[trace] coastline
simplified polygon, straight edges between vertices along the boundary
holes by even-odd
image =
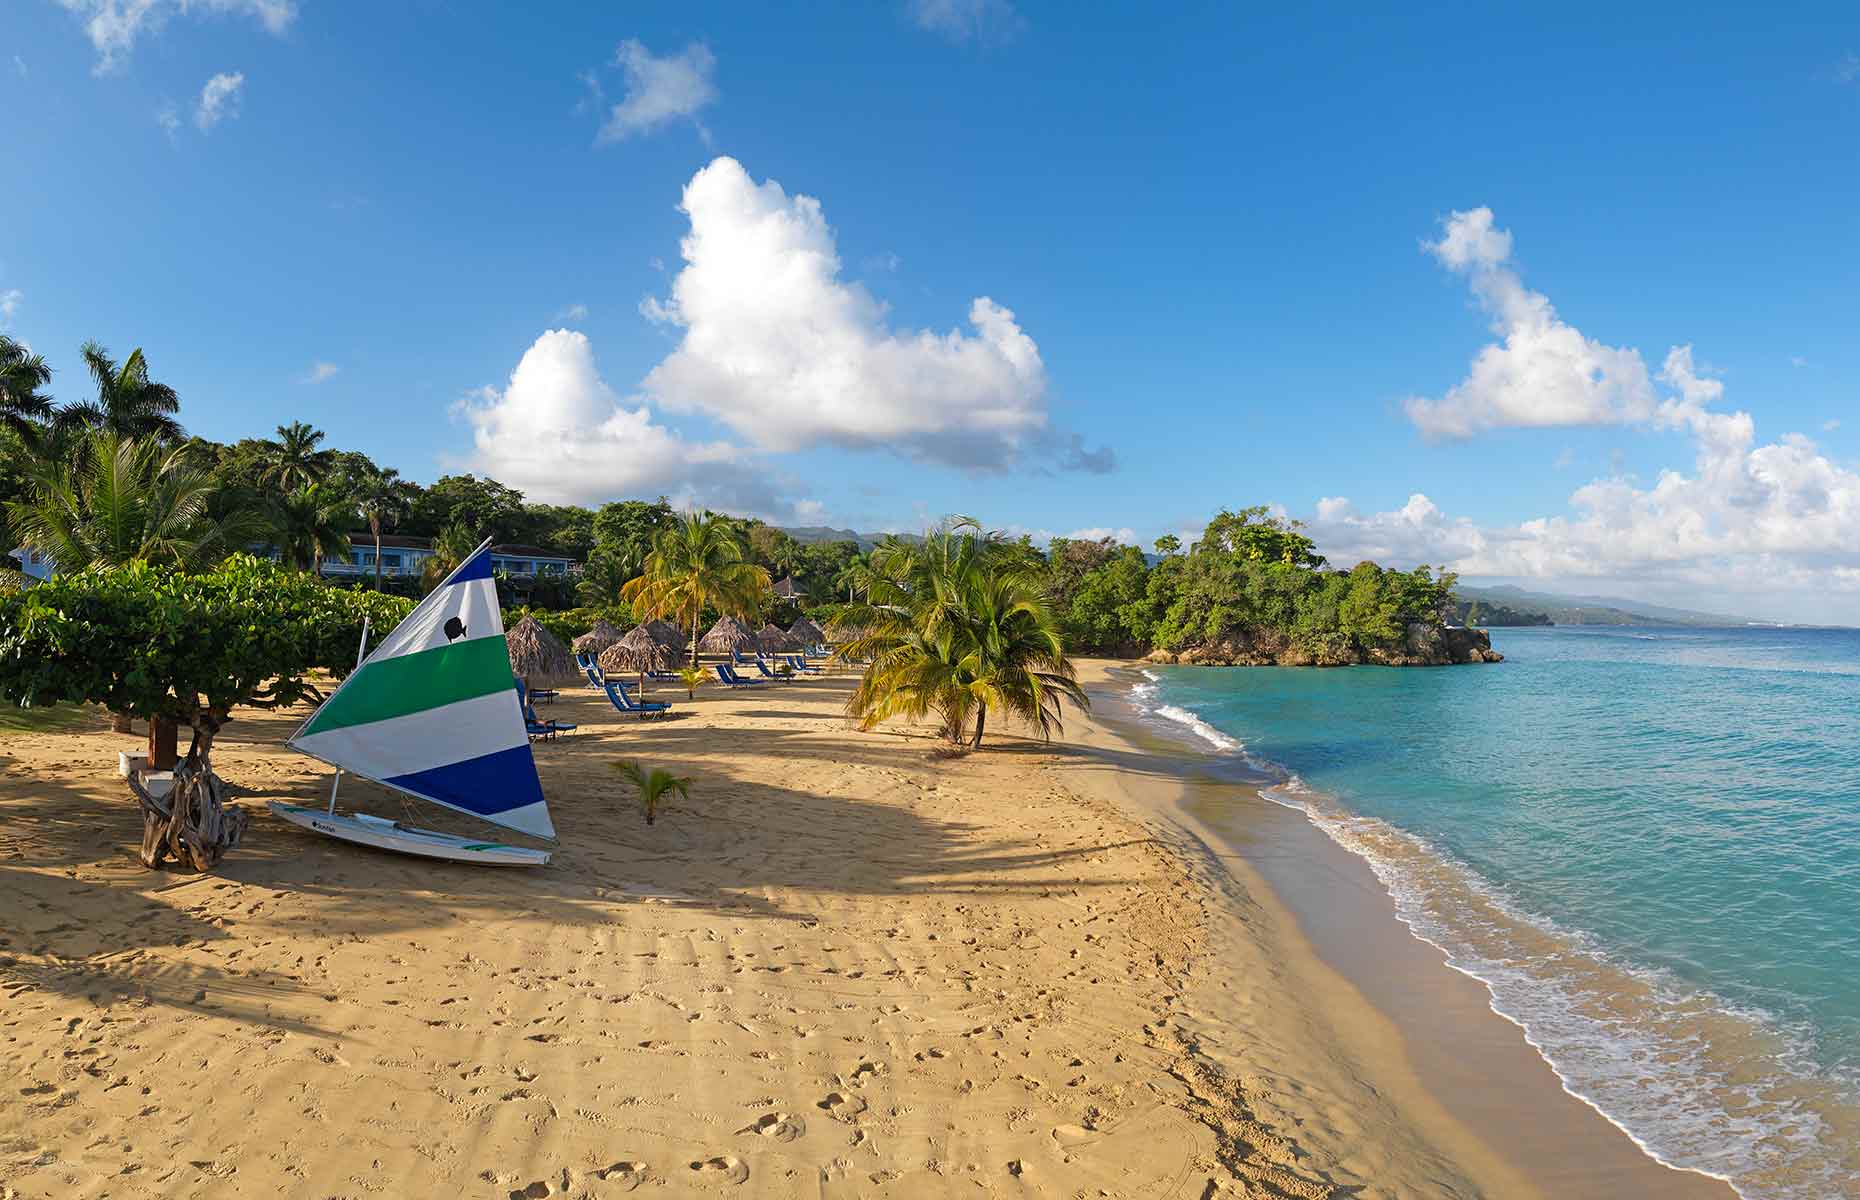
[[[1178,853],[1196,864],[1204,885],[1227,900],[1214,923],[1218,953],[1194,997],[1200,1048],[1232,1072],[1280,1082],[1287,1097],[1282,1119],[1297,1125],[1304,1150],[1337,1161],[1339,1180],[1372,1186],[1421,1170],[1413,1194],[1736,1199],[1724,1180],[1658,1162],[1604,1114],[1570,1092],[1516,1024],[1494,1011],[1484,984],[1451,968],[1440,950],[1410,933],[1366,862],[1339,846],[1295,810],[1266,798],[1217,759],[1143,725],[1126,694],[1136,678],[1131,664],[1096,659],[1081,666],[1095,709],[1080,743],[1114,762],[1131,754],[1177,763],[1177,771],[1094,771],[1094,786],[1178,830]],[[1311,1119],[1336,1107],[1348,1117],[1334,1122]],[[1292,1031],[1297,1037],[1259,1037],[1260,1030]]]
[[[0,931],[0,1063],[19,1085],[0,1098],[0,1171],[7,1197],[424,1194],[597,1197],[626,1193],[797,1197],[1054,1196],[1200,1197],[1214,1192],[1299,1197],[1731,1197],[1728,1187],[1659,1166],[1563,1091],[1510,1025],[1375,904],[1374,878],[1295,814],[1197,769],[1208,762],[1121,722],[1108,662],[1082,670],[1100,708],[1050,746],[1001,728],[985,752],[947,759],[923,730],[851,731],[842,715],[847,675],[749,693],[672,692],[673,720],[622,720],[594,695],[568,691],[551,711],[582,729],[536,751],[563,841],[555,864],[538,872],[434,864],[327,842],[264,815],[216,874],[145,873],[133,860],[140,820],[106,765],[125,739],[94,713],[59,732],[9,734],[0,749],[0,905],[18,925]],[[221,737],[215,760],[246,803],[323,800],[328,772],[281,746],[299,714],[243,712]],[[646,826],[607,765],[624,756],[690,773],[693,795]],[[1460,1078],[1440,1035],[1372,986],[1379,979],[1453,1019]],[[398,802],[360,782],[344,785],[344,802],[399,816]]]

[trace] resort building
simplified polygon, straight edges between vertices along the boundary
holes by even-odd
[[[31,580],[40,581],[48,579],[53,572],[54,565],[50,559],[41,552],[22,546],[9,552],[9,556],[19,563],[18,569]]]
[[[493,570],[517,579],[533,579],[570,574],[576,564],[569,557],[543,548],[521,544],[498,544],[491,548]],[[384,577],[419,576],[426,560],[434,555],[433,538],[384,534],[381,538],[381,572]],[[375,570],[375,539],[371,533],[363,531],[349,534],[351,549],[347,559],[325,559],[321,567],[324,577],[374,576]]]

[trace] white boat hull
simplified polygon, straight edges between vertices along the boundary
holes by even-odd
[[[338,814],[272,800],[267,805],[274,814],[305,829],[358,844],[422,857],[487,865],[541,866],[549,862],[550,852],[403,826],[396,822],[363,814]]]

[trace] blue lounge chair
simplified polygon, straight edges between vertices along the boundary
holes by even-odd
[[[731,688],[751,688],[763,686],[763,681],[744,678],[736,674],[728,664],[713,664],[713,670],[718,680],[725,686]]]
[[[575,730],[577,725],[553,720],[545,721],[539,720],[523,684],[519,679],[517,686],[519,701],[529,736],[532,740],[539,738],[552,741],[557,734]]]
[[[618,684],[608,681],[604,689],[610,701],[616,709],[622,712],[635,714],[643,718],[668,712],[671,705],[660,702],[652,702],[633,699],[625,684]]]
[[[576,654],[575,660],[578,667],[583,671],[590,687],[596,690],[601,690],[605,683],[605,676],[594,656],[590,655]]]
[[[753,664],[764,681],[771,682],[785,682],[793,676],[783,676],[771,670],[766,661],[759,654]]]
[[[822,669],[812,663],[802,655],[788,655],[785,659],[797,673],[822,674]]]

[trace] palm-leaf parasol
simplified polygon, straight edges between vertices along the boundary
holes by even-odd
[[[598,656],[624,636],[624,632],[602,617],[585,633],[574,639],[572,646],[574,652]]]
[[[655,638],[647,625],[640,625],[607,648],[599,657],[598,664],[603,671],[616,673],[632,672],[638,674],[643,693],[645,672],[669,670],[680,662],[678,651]]]
[[[527,616],[505,634],[513,674],[533,685],[552,687],[574,682],[581,677],[568,647],[532,616]]]
[[[726,616],[721,618],[699,642],[699,649],[702,653],[726,656],[733,656],[737,650],[745,648],[753,649],[756,644],[756,635],[735,618]]]

